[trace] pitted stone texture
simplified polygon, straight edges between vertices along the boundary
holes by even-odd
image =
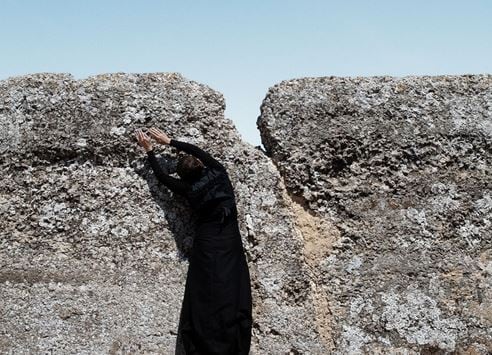
[[[306,78],[281,82],[270,89],[263,102],[257,124],[267,151],[280,171],[290,195],[313,215],[338,229],[340,236],[323,258],[318,257],[320,271],[314,275],[318,290],[324,290],[333,316],[331,336],[339,353],[367,353],[438,351],[476,351],[483,354],[492,351],[492,276],[490,272],[492,263],[492,75],[465,75],[461,76],[387,77],[338,77]]]
[[[188,264],[186,259],[194,232],[194,218],[184,200],[158,185],[146,161],[146,153],[136,144],[135,128],[157,126],[167,132],[170,137],[194,143],[206,149],[226,165],[236,192],[239,214],[239,222],[252,279],[254,314],[252,354],[281,354],[289,351],[323,353],[325,349],[313,320],[316,312],[308,285],[309,275],[302,261],[302,241],[293,228],[292,214],[284,198],[280,176],[271,161],[261,151],[242,141],[231,120],[224,117],[224,100],[222,95],[206,86],[186,79],[174,73],[99,75],[76,81],[68,74],[38,74],[11,78],[0,82],[0,158],[2,183],[0,190],[0,353],[39,353],[174,353],[180,310]],[[166,167],[174,174],[176,150],[171,147],[158,147]]]

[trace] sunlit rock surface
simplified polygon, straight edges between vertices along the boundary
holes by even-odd
[[[461,76],[389,77],[346,78],[342,77],[306,78],[281,82],[270,89],[263,102],[257,123],[268,154],[280,171],[295,207],[305,241],[304,251],[312,280],[317,286],[314,295],[316,307],[327,307],[329,316],[322,332],[332,353],[404,354],[445,353],[490,354],[492,348],[492,75],[465,75]]]
[[[240,228],[252,278],[254,313],[252,354],[323,353],[326,348],[315,321],[325,311],[318,305],[307,264],[303,262],[303,239],[296,226],[294,214],[277,170],[269,158],[260,150],[242,141],[231,120],[224,117],[225,102],[222,95],[206,86],[173,73],[97,75],[80,81],[66,74],[35,74],[0,81],[0,158],[2,183],[0,189],[0,352],[13,354],[64,353],[92,354],[101,353],[174,353],[177,341],[179,316],[188,264],[187,256],[192,243],[195,216],[191,215],[184,200],[158,185],[146,162],[146,154],[137,144],[134,132],[136,128],[158,126],[174,138],[194,143],[207,150],[226,165],[235,189],[238,204]],[[162,163],[174,174],[176,150],[167,146],[157,148],[164,159]]]
[[[254,312],[252,354],[411,354],[450,353],[487,354],[492,351],[492,155],[492,77],[487,75],[426,77],[312,78],[285,81],[269,89],[257,123],[268,154],[242,141],[231,120],[224,117],[225,101],[220,93],[175,73],[97,75],[80,81],[66,74],[36,74],[0,81],[0,159],[2,179],[0,194],[0,353],[175,353],[180,353],[178,323],[195,220],[184,200],[158,185],[134,136],[134,129],[157,126],[174,138],[197,144],[225,163],[235,188],[241,232],[252,279]],[[157,148],[168,171],[174,174],[177,150],[168,146]]]

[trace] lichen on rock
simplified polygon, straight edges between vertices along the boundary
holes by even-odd
[[[235,189],[239,212],[239,224],[252,279],[254,314],[252,353],[284,353],[291,350],[321,353],[324,349],[312,320],[315,312],[309,292],[301,288],[310,281],[302,259],[302,243],[290,224],[290,211],[284,202],[280,187],[281,179],[275,167],[262,151],[242,141],[231,120],[224,117],[225,102],[221,93],[174,73],[127,74],[101,74],[77,81],[69,74],[38,74],[15,77],[0,81],[0,159],[2,179],[0,190],[0,315],[0,353],[170,353],[183,351],[177,343],[179,316],[187,269],[187,257],[194,233],[194,218],[184,200],[158,184],[146,162],[146,155],[133,136],[136,128],[158,126],[174,138],[194,143],[207,150],[226,166]],[[161,163],[174,175],[176,151],[168,147],[157,147]]]
[[[433,351],[464,351],[471,347],[484,354],[492,349],[492,324],[490,320],[492,277],[484,271],[492,262],[492,216],[490,200],[492,187],[492,75],[465,75],[461,76],[353,77],[327,77],[286,80],[270,88],[263,102],[257,123],[264,146],[281,174],[290,197],[304,207],[299,218],[308,214],[324,222],[339,233],[324,256],[317,255],[319,269],[313,281],[325,295],[331,316],[331,337],[338,353],[381,353]],[[311,250],[309,238],[305,238],[305,247]]]
[[[135,128],[159,126],[172,137],[200,145],[225,164],[236,192],[240,228],[252,280],[254,313],[252,354],[378,354],[463,353],[486,354],[492,351],[492,170],[492,77],[488,75],[344,78],[340,77],[306,78],[280,82],[268,91],[257,122],[267,154],[242,141],[231,120],[224,117],[225,101],[219,92],[175,73],[126,74],[101,74],[77,81],[70,74],[33,74],[0,81],[0,159],[2,182],[0,189],[0,352],[31,353],[47,352],[100,353],[181,353],[178,324],[187,268],[187,254],[193,246],[194,218],[184,200],[157,183],[135,138]],[[174,175],[177,151],[159,147],[160,162]]]

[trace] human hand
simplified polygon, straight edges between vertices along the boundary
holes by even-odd
[[[142,146],[146,152],[147,152],[153,149],[153,147],[149,136],[146,135],[141,129],[137,129],[136,132],[136,137],[140,146]]]
[[[151,127],[148,131],[151,137],[155,139],[157,142],[161,144],[165,144],[169,145],[171,140],[164,132],[159,129],[155,127]]]

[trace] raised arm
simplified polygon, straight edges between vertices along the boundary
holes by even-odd
[[[225,170],[225,168],[219,161],[214,158],[207,152],[195,145],[190,143],[179,141],[174,139],[170,139],[170,145],[176,147],[176,148],[194,156],[198,158],[202,161],[204,165],[219,169]]]
[[[178,194],[185,196],[186,191],[189,187],[187,183],[184,182],[179,179],[172,177],[165,173],[159,164],[156,158],[155,154],[154,149],[147,151],[148,160],[156,177],[159,181],[165,185],[172,191]]]

